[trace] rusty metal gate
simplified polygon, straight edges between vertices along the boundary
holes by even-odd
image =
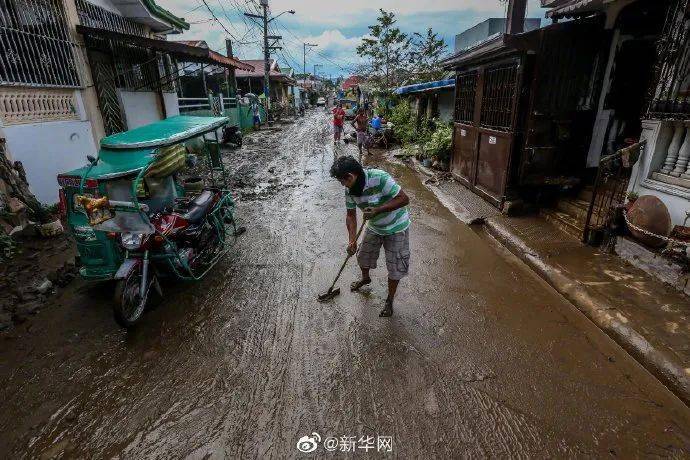
[[[521,75],[518,58],[500,63],[480,67],[457,75],[454,135],[452,170],[455,176],[471,189],[499,207],[504,201],[509,172],[514,139],[516,105]]]
[[[637,161],[646,145],[646,140],[617,151],[613,154],[601,158],[599,165],[585,222],[585,226],[582,241],[594,245],[598,244],[605,232],[610,229],[615,218],[616,209],[625,203],[626,193],[631,175],[633,166]]]
[[[122,112],[117,93],[116,79],[117,75],[112,59],[104,53],[90,49],[88,52],[88,58],[90,63],[99,106],[103,120],[106,135],[109,135],[120,132],[127,130],[122,114]]]

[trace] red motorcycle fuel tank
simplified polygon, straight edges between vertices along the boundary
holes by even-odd
[[[185,228],[189,226],[189,222],[185,218],[180,215],[175,213],[165,214],[161,215],[159,219],[155,219],[153,223],[157,231],[163,235],[167,236],[173,233],[177,230]]]

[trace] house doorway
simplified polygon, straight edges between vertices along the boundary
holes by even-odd
[[[109,54],[93,49],[88,49],[88,56],[99,105],[103,120],[106,136],[127,130],[124,120],[117,92],[117,75],[113,60]]]
[[[504,201],[515,134],[515,113],[521,74],[518,58],[486,65],[458,74],[456,85],[457,90],[452,167],[452,172],[461,182],[496,206],[501,207]]]

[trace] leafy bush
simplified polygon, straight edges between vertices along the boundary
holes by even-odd
[[[449,158],[452,145],[452,140],[453,130],[451,124],[438,124],[437,128],[430,137],[429,140],[424,143],[424,150],[431,156],[436,156],[440,161],[445,161]]]
[[[392,115],[392,109],[384,105],[380,106],[376,109],[376,113],[381,117],[387,120],[390,120]]]
[[[395,137],[401,144],[405,145],[412,142],[416,139],[416,132],[414,120],[410,106],[407,101],[402,101],[394,106],[389,120],[393,123],[393,133]]]
[[[422,118],[419,126],[417,130],[416,142],[423,146],[431,140],[432,136],[436,129],[436,122],[432,119]]]
[[[414,151],[414,155],[419,159],[435,157],[441,162],[447,163],[450,157],[453,131],[452,125],[441,122],[435,119],[422,118],[418,127],[409,103],[403,100],[393,107],[390,119],[393,124],[393,132],[395,137],[403,146],[408,154]],[[410,148],[413,143],[415,148]]]

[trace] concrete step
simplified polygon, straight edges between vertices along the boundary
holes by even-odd
[[[580,191],[577,198],[578,200],[587,202],[587,203],[591,202],[591,200],[593,196],[593,187],[591,186],[587,186],[580,190]]]
[[[564,232],[578,239],[582,238],[584,226],[584,220],[579,221],[568,214],[552,209],[544,209],[540,211],[543,218]]]
[[[573,199],[561,199],[557,202],[556,209],[558,211],[567,214],[579,220],[585,220],[588,209],[589,204],[581,200]]]
[[[579,199],[560,199],[556,206],[556,210],[569,215],[581,223],[583,227],[586,219],[590,203]],[[596,207],[593,210],[593,216],[601,213],[600,208]]]

